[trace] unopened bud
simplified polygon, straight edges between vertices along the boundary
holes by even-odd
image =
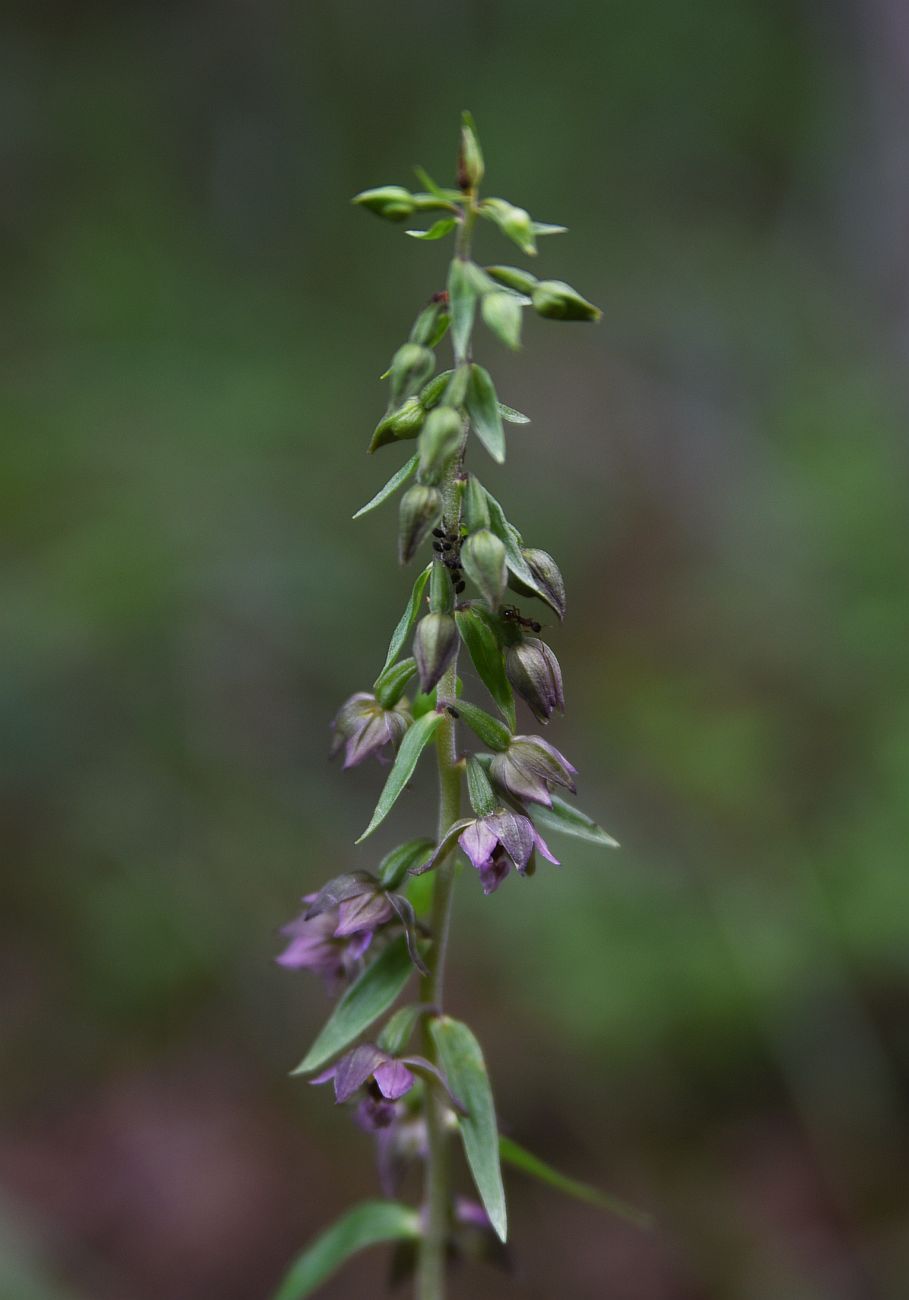
[[[490,198],[484,200],[480,208],[481,213],[488,216],[499,226],[503,233],[515,242],[526,255],[535,255],[537,251],[535,242],[533,222],[528,211],[499,198]]]
[[[601,310],[585,299],[566,283],[559,281],[538,281],[531,291],[532,305],[539,315],[551,319],[586,321],[598,321],[602,315]]]
[[[448,325],[447,297],[436,296],[418,315],[411,330],[410,341],[430,348],[435,347],[444,335]]]
[[[441,517],[443,504],[441,493],[435,486],[416,484],[409,488],[401,499],[399,517],[399,558],[401,563],[406,563],[412,558],[421,543]]]
[[[484,160],[471,113],[465,111],[462,115],[462,121],[458,162],[458,185],[461,190],[465,191],[476,188],[484,175]]]
[[[532,574],[536,585],[534,593],[549,604],[560,620],[564,620],[566,609],[566,598],[564,581],[558,566],[552,556],[543,550],[535,548],[522,548],[522,555]]]
[[[419,466],[420,477],[426,482],[438,482],[460,448],[464,433],[464,423],[459,412],[449,405],[440,405],[430,411],[425,420],[419,442],[420,461]]]
[[[419,398],[415,395],[408,398],[398,407],[383,418],[376,427],[368,449],[371,454],[382,446],[395,441],[412,439],[417,437],[424,422],[425,412]]]
[[[391,221],[403,221],[412,215],[415,209],[415,202],[412,194],[401,186],[385,186],[363,191],[355,196],[352,202],[363,207],[377,215]]]
[[[507,677],[513,688],[527,703],[539,722],[547,723],[555,709],[564,712],[564,697],[561,671],[556,657],[548,645],[537,637],[526,637],[506,649],[505,664]]]
[[[537,278],[528,272],[521,269],[508,266],[492,266],[486,268],[486,274],[499,283],[520,293],[531,295],[538,282]]]
[[[464,571],[477,587],[489,608],[493,610],[498,608],[505,590],[507,577],[505,547],[502,540],[485,527],[469,535],[461,549],[461,561]]]
[[[447,613],[428,613],[417,623],[413,645],[413,654],[417,664],[421,690],[426,693],[435,687],[456,654],[459,641],[456,623],[452,615]]]
[[[435,357],[431,350],[419,344],[407,342],[398,349],[392,361],[391,370],[391,394],[392,404],[396,406],[424,386],[435,368]]]
[[[451,378],[455,372],[450,369],[436,375],[420,390],[419,399],[423,407],[427,411],[440,402]]]

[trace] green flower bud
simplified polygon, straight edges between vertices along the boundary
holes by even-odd
[[[370,454],[382,446],[395,441],[412,439],[418,436],[425,419],[425,411],[418,397],[411,396],[397,408],[385,416],[376,427],[368,449]]]
[[[424,386],[435,368],[435,356],[431,350],[419,344],[407,342],[396,351],[391,367],[391,393],[392,405],[396,406]]]
[[[437,487],[421,484],[415,484],[407,490],[401,500],[399,515],[399,559],[401,563],[406,563],[412,558],[420,544],[441,518],[443,505],[442,496]]]
[[[508,266],[493,266],[485,268],[488,276],[499,283],[520,293],[531,295],[538,282],[537,278],[528,272],[521,269]]]
[[[553,557],[545,551],[535,548],[522,548],[521,553],[533,576],[536,584],[533,588],[509,572],[508,587],[524,596],[534,596],[545,601],[556,614],[560,620],[564,620],[566,609],[566,598],[564,582],[560,571]]]
[[[441,405],[434,408],[426,417],[419,440],[419,474],[424,482],[437,483],[459,450],[464,436],[464,422],[458,411],[447,405]]]
[[[484,175],[484,161],[474,122],[470,113],[466,111],[462,115],[462,122],[458,163],[458,186],[463,191],[474,189],[478,186]]]
[[[516,693],[522,697],[540,722],[546,723],[556,709],[564,713],[564,695],[561,671],[557,658],[549,646],[537,637],[525,637],[506,649],[505,664],[507,677]]]
[[[493,611],[498,608],[505,590],[507,578],[506,563],[506,553],[504,543],[488,529],[484,528],[468,536],[461,549],[461,561],[464,571],[477,587],[488,607]]]
[[[526,210],[499,198],[490,198],[484,200],[480,207],[482,215],[487,216],[497,224],[504,234],[515,242],[525,254],[533,256],[537,253],[533,221]]]
[[[402,187],[392,185],[366,190],[356,195],[352,201],[379,216],[392,221],[404,221],[415,212],[415,202],[411,193]]]
[[[463,512],[464,522],[468,531],[472,533],[482,529],[489,529],[490,516],[486,492],[475,475],[471,474],[467,479],[463,501]]]
[[[450,369],[436,375],[420,390],[419,399],[423,407],[427,411],[439,403],[454,372]]]
[[[532,304],[537,313],[546,318],[563,320],[598,321],[602,315],[601,310],[586,300],[564,281],[550,281],[538,281],[531,291]]]
[[[413,643],[413,655],[416,661],[421,690],[426,693],[434,688],[455,656],[459,641],[456,622],[450,613],[428,613],[417,623]]]
[[[441,295],[437,295],[419,314],[411,330],[410,341],[431,348],[436,346],[447,330],[449,322],[447,303]]]

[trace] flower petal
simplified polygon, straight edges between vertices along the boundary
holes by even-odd
[[[414,1082],[414,1076],[401,1061],[387,1058],[373,1072],[376,1084],[384,1097],[390,1101],[396,1100],[412,1089]]]

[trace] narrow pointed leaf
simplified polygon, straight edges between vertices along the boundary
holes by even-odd
[[[448,281],[449,303],[451,318],[452,339],[456,356],[463,357],[466,352],[472,330],[476,307],[477,290],[469,269],[469,264],[456,257],[451,264]]]
[[[562,1174],[509,1138],[502,1136],[499,1140],[500,1155],[503,1162],[514,1167],[565,1194],[574,1198],[615,1214],[636,1226],[644,1228],[652,1226],[652,1216],[614,1196]]]
[[[409,1041],[418,1022],[430,1004],[416,1003],[400,1007],[387,1021],[377,1039],[377,1046],[383,1051],[392,1056],[400,1056]]]
[[[388,481],[371,500],[357,511],[352,517],[356,519],[370,512],[382,504],[394,494],[415,472],[419,458],[419,454],[414,454]]]
[[[383,673],[396,659],[413,629],[419,616],[424,592],[429,579],[432,566],[431,562],[418,576],[415,582],[406,608],[392,635],[383,669]]]
[[[522,553],[522,537],[518,530],[508,521],[500,504],[490,493],[486,492],[490,518],[490,529],[505,543],[507,568],[529,591],[547,604],[551,604],[549,596],[540,585]]]
[[[361,974],[340,999],[327,1022],[304,1058],[291,1074],[298,1075],[315,1071],[339,1054],[391,1006],[400,994],[414,970],[404,937],[400,936],[391,943]]]
[[[406,842],[388,853],[380,862],[377,874],[384,889],[395,889],[399,887],[411,868],[425,861],[430,855],[435,847],[435,841],[425,838],[417,838]]]
[[[449,202],[459,202],[463,200],[463,195],[456,190],[439,186],[422,166],[416,165],[413,170],[419,181],[432,196],[439,200]]]
[[[562,225],[533,221],[532,225],[534,233],[538,236],[544,236],[567,232],[568,228]]]
[[[500,401],[497,404],[502,419],[508,422],[516,424],[526,424],[531,422],[529,417]]]
[[[443,1016],[431,1021],[430,1032],[436,1047],[441,1065],[452,1089],[462,1102],[467,1112],[459,1121],[465,1152],[478,1193],[493,1227],[500,1239],[505,1242],[507,1233],[507,1215],[499,1156],[499,1144],[493,1096],[480,1045],[470,1029],[462,1022]]]
[[[294,1260],[272,1300],[305,1300],[351,1256],[369,1246],[387,1242],[418,1239],[420,1235],[420,1222],[418,1213],[410,1207],[394,1202],[377,1200],[365,1202],[353,1208],[319,1236]]]
[[[477,435],[493,459],[500,463],[505,461],[505,441],[501,415],[499,411],[494,384],[488,372],[481,366],[474,364],[471,368],[471,375],[467,398],[467,409]]]
[[[408,229],[405,233],[410,236],[425,241],[434,241],[442,238],[451,232],[455,227],[457,223],[454,218],[443,218],[438,220],[429,228],[425,230]]]
[[[552,795],[552,808],[534,805],[533,818],[535,822],[549,830],[605,847],[616,848],[620,847],[619,843],[591,818],[560,797]]]
[[[355,843],[360,843],[378,827],[388,814],[415,770],[420,755],[443,719],[440,713],[429,713],[413,722],[405,734],[369,825]]]
[[[488,293],[483,297],[481,310],[484,322],[506,346],[514,350],[519,350],[521,342],[522,310],[521,299],[506,290]]]
[[[481,610],[471,607],[454,612],[459,632],[477,672],[512,731],[516,729],[515,703],[512,689],[505,672],[503,651],[495,632]]]

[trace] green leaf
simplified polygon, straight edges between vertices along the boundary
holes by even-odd
[[[639,1227],[652,1227],[652,1217],[647,1213],[632,1206],[620,1199],[562,1174],[509,1138],[503,1136],[498,1140],[501,1160],[573,1198],[613,1213]]]
[[[619,843],[591,818],[558,796],[552,795],[552,809],[536,805],[533,810],[533,820],[548,830],[562,833],[568,836],[605,847],[616,848],[620,847]]]
[[[458,203],[463,201],[463,195],[460,191],[439,186],[422,166],[417,165],[413,169],[415,175],[427,191],[435,198],[441,201]]]
[[[430,1023],[430,1032],[436,1047],[440,1063],[454,1092],[463,1102],[467,1113],[459,1122],[466,1155],[476,1187],[493,1227],[500,1239],[504,1242],[507,1234],[507,1216],[499,1156],[499,1145],[494,1102],[481,1048],[471,1030],[461,1022],[443,1015]]]
[[[515,703],[512,689],[505,672],[503,651],[496,634],[485,614],[474,606],[454,611],[457,627],[477,672],[512,731],[516,728]]]
[[[502,420],[498,407],[494,384],[488,372],[481,366],[474,364],[471,368],[471,375],[467,398],[467,409],[477,435],[493,459],[499,463],[505,462],[505,441]]]
[[[387,500],[414,474],[420,455],[416,453],[398,470],[369,502],[358,510],[352,517],[356,519],[370,512]]]
[[[481,309],[484,322],[506,346],[517,351],[521,344],[522,307],[520,298],[513,294],[504,290],[486,294],[482,300]]]
[[[390,1007],[400,994],[413,970],[405,938],[400,935],[362,972],[337,1003],[331,1015],[301,1063],[291,1072],[294,1076],[315,1071],[339,1054]]]
[[[508,748],[512,737],[511,730],[482,709],[462,699],[458,699],[456,705],[457,714],[474,732],[484,744],[497,752],[503,752]]]
[[[387,1021],[377,1039],[377,1046],[383,1051],[393,1056],[400,1056],[407,1044],[418,1021],[426,1011],[428,1004],[417,1003],[407,1005],[398,1009]]]
[[[532,223],[534,234],[538,236],[544,236],[567,232],[568,228],[562,225],[533,221]]]
[[[497,404],[502,419],[515,424],[526,424],[531,422],[529,417],[500,401]]]
[[[429,713],[413,722],[405,734],[369,825],[355,843],[360,843],[378,827],[388,814],[405,786],[413,774],[422,751],[443,719],[440,713]]]
[[[477,290],[470,272],[468,263],[456,257],[451,264],[448,280],[449,306],[451,315],[451,326],[453,346],[457,357],[463,357],[466,353],[472,330],[476,307]]]
[[[408,683],[417,671],[416,661],[411,657],[389,666],[382,672],[373,685],[373,691],[380,705],[385,709],[392,709],[401,698]]]
[[[507,568],[529,591],[547,604],[551,604],[549,596],[540,585],[522,553],[522,537],[518,530],[508,521],[500,504],[490,493],[486,491],[491,531],[501,539],[505,545]]]
[[[355,1253],[369,1246],[386,1242],[418,1239],[420,1235],[420,1215],[408,1206],[394,1202],[377,1200],[365,1202],[353,1208],[312,1242],[292,1263],[272,1300],[302,1300],[310,1295]]]
[[[443,238],[453,230],[458,223],[454,218],[440,218],[429,229],[425,230],[410,229],[404,232],[409,236],[426,241],[434,241]]]
[[[397,889],[410,869],[426,860],[432,854],[436,842],[426,838],[417,838],[404,843],[388,853],[380,862],[377,873],[381,884],[385,889]]]
[[[432,562],[417,576],[406,608],[392,635],[383,669],[383,673],[396,659],[415,624],[420,612],[422,599],[432,568]]]

